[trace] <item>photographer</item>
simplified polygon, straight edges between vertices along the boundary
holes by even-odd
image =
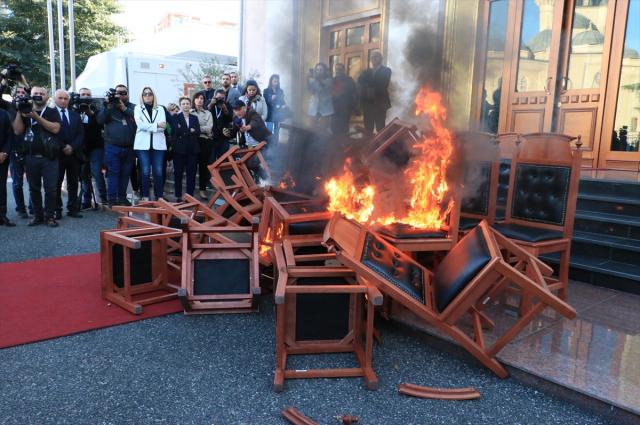
[[[239,145],[245,145],[254,146],[263,141],[267,141],[267,147],[270,145],[271,133],[260,115],[255,110],[247,107],[243,101],[238,99],[233,105],[233,111],[235,116],[233,120],[233,125],[231,129],[225,132],[225,134],[234,137],[239,134],[240,138]],[[247,164],[255,176],[259,177],[264,180],[268,178],[267,174],[255,157]]]
[[[104,99],[104,106],[99,113],[97,120],[99,124],[104,126],[105,160],[107,167],[107,199],[109,206],[116,205],[130,205],[126,197],[128,184],[134,162],[133,144],[136,132],[136,126],[134,116],[135,105],[129,102],[127,86],[117,85],[114,89],[110,89]]]
[[[29,218],[25,202],[24,191],[24,176],[26,172],[24,150],[21,136],[13,135],[11,149],[9,166],[12,179],[12,187],[14,199],[18,216],[25,219]],[[23,98],[28,94],[25,87],[18,85],[14,87],[12,94],[13,103],[5,102],[10,105],[6,108],[12,123],[18,113],[14,105],[19,99]],[[30,214],[33,214],[33,206],[30,198],[28,209]]]
[[[10,221],[6,215],[7,211],[7,181],[10,158],[11,144],[13,137],[13,129],[7,112],[0,109],[0,224],[9,227],[15,226],[15,224]]]
[[[2,94],[9,91],[9,87],[14,84],[15,84],[14,92],[17,87],[22,87],[25,92],[29,93],[31,89],[27,80],[23,73],[20,70],[16,64],[10,64],[0,71],[0,109],[10,110],[11,106],[11,102],[8,102],[2,99]]]
[[[59,166],[57,161],[63,149],[57,135],[61,129],[60,116],[56,110],[47,107],[48,95],[45,89],[41,87],[33,87],[31,91],[32,98],[18,103],[17,108],[19,112],[14,120],[13,125],[16,136],[24,135],[21,139],[25,155],[25,162],[30,193],[35,217],[30,221],[29,226],[33,226],[45,223],[50,227],[59,226],[55,219],[56,194]],[[41,189],[44,184],[45,195],[44,212],[43,207]]]
[[[94,105],[91,104],[92,96],[91,90],[87,88],[80,88],[78,100],[74,107],[80,115],[84,130],[83,148],[85,157],[80,171],[81,179],[81,210],[91,208],[92,195],[97,192],[99,203],[105,205],[107,204],[107,192],[105,179],[102,171],[104,164],[104,141],[102,135],[102,126],[97,123],[97,111]],[[92,183],[92,177],[95,184],[96,190],[94,190]],[[98,208],[98,200],[95,200],[96,204],[95,207]]]
[[[230,129],[232,126],[232,118],[233,116],[231,108],[225,101],[226,93],[223,89],[217,89],[215,92],[214,97],[210,106],[210,110],[212,114],[213,124],[213,148],[207,163],[209,164],[213,163],[229,149],[229,142],[230,136],[225,135],[225,132],[230,135]]]
[[[59,158],[59,170],[57,188],[57,202],[55,219],[62,219],[62,184],[66,173],[67,187],[67,216],[75,218],[83,218],[79,211],[80,207],[78,199],[78,187],[80,171],[80,167],[82,159],[82,144],[84,137],[84,128],[81,121],[80,115],[75,111],[68,109],[70,97],[66,90],[58,89],[55,93],[54,99],[56,109],[60,116],[61,126],[61,130],[58,134],[58,138],[63,145],[62,154]]]

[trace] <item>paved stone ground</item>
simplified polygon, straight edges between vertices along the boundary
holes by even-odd
[[[383,344],[375,347],[374,366],[380,380],[380,390],[366,391],[360,379],[286,381],[284,393],[276,394],[271,389],[275,361],[273,305],[269,297],[264,296],[257,314],[197,316],[172,315],[27,345],[0,350],[0,424],[284,424],[279,411],[292,405],[323,424],[338,424],[334,416],[348,413],[359,416],[362,424],[567,424],[586,425],[611,423],[591,413],[510,379],[500,380],[473,361],[466,362],[436,350],[404,328],[388,323],[381,325]],[[112,213],[88,213],[84,219],[65,218],[58,229],[28,228],[23,222],[16,228],[0,228],[0,258],[4,261],[17,261],[39,257],[65,255],[98,251],[98,230],[115,224]],[[443,401],[408,398],[397,394],[397,385],[403,382],[440,387],[473,386],[481,392],[483,398],[473,401]],[[353,364],[352,356],[340,355],[326,358],[310,357],[292,358],[290,366],[298,368]]]

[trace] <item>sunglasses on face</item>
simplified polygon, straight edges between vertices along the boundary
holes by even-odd
[[[153,93],[151,92],[143,92],[142,95],[145,96],[153,96]]]
[[[213,82],[209,81],[204,81],[203,84],[210,84]]]
[[[117,91],[116,94],[121,95],[126,95],[129,93],[126,91]]]

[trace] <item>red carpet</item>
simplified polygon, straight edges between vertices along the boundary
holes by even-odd
[[[101,298],[100,283],[100,255],[92,254],[52,258],[16,263],[8,263],[0,264],[0,348],[3,348],[125,323],[182,311],[179,301],[175,300],[143,307],[143,314],[135,316]]]

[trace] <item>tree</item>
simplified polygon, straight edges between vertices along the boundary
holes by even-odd
[[[18,63],[32,85],[48,86],[50,81],[49,72],[49,53],[46,0],[0,0],[0,4],[4,4],[7,12],[0,14],[0,67],[10,63]],[[106,51],[117,45],[119,40],[126,37],[126,30],[112,21],[111,17],[120,11],[116,0],[74,0],[74,17],[76,76],[82,72],[90,56]],[[64,0],[64,21],[66,68],[66,82],[70,81],[67,1]],[[58,47],[57,36],[58,32],[56,3],[54,1],[54,19],[55,47]],[[58,53],[56,49],[56,75],[58,71]]]
[[[179,71],[185,82],[194,85],[193,88],[194,92],[204,90],[204,86],[202,84],[202,78],[206,75],[210,76],[214,82],[214,87],[219,88],[221,85],[221,77],[223,73],[233,71],[238,73],[240,81],[244,81],[242,76],[237,70],[237,65],[226,65],[220,64],[218,60],[213,56],[208,56],[203,57],[200,63],[195,67],[189,64],[184,69]],[[257,79],[260,75],[258,71],[252,71],[247,77],[247,79]]]

